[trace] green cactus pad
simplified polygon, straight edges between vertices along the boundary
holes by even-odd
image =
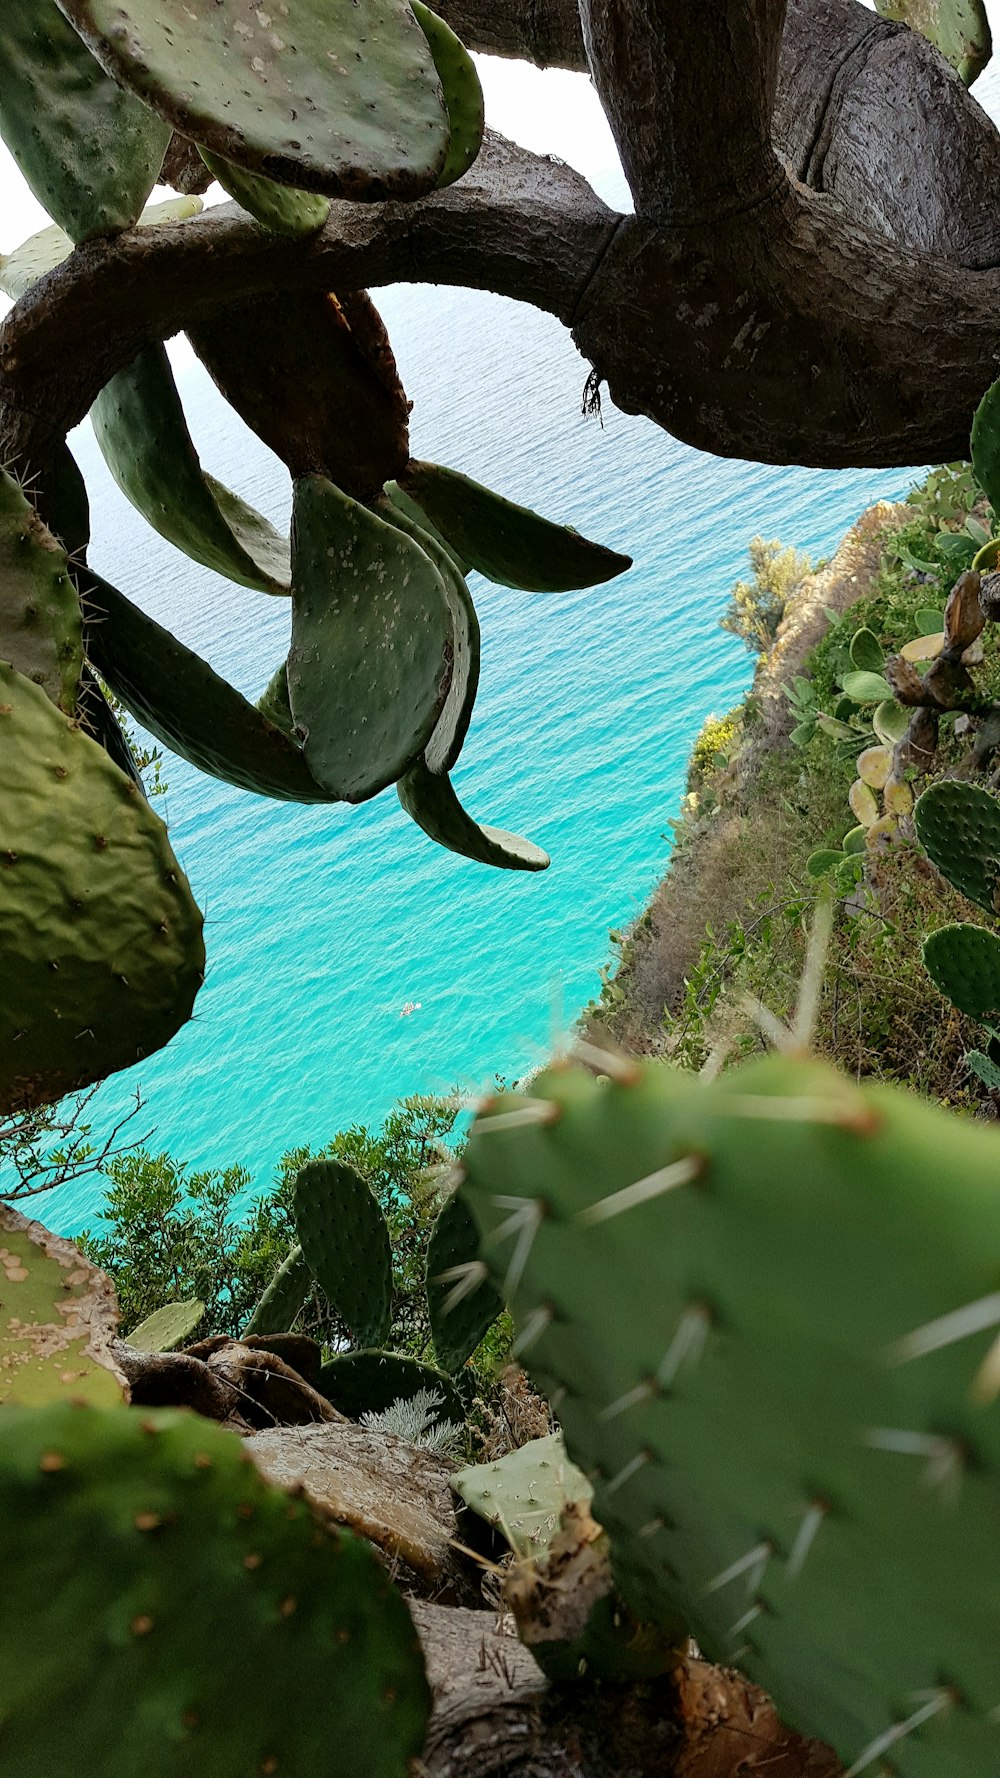
[[[426,1291],[434,1349],[439,1362],[448,1373],[460,1370],[503,1309],[503,1300],[485,1276],[478,1277],[476,1268],[480,1267],[478,1226],[462,1197],[453,1194],[442,1207],[432,1229],[426,1254]]]
[[[86,1400],[95,1405],[112,1406],[124,1399],[124,1381],[111,1353],[118,1322],[117,1306],[111,1281],[72,1245],[0,1201],[0,1406],[5,1410],[12,1404],[35,1407],[55,1401]]]
[[[42,1105],[127,1067],[166,1044],[188,1017],[205,971],[202,920],[161,824],[138,791],[95,742],[65,718],[39,688],[5,664],[0,666],[0,1050],[0,1107]]]
[[[448,777],[433,774],[421,760],[403,776],[397,787],[400,801],[407,814],[436,843],[466,858],[501,869],[539,872],[549,867],[550,856],[531,841],[501,829],[479,825],[462,807]]]
[[[894,701],[886,700],[878,705],[873,715],[872,721],[875,732],[884,745],[893,747],[905,737],[911,712]]]
[[[967,1069],[991,1092],[1000,1092],[1000,1066],[982,1051],[973,1050],[966,1053],[964,1059]]]
[[[941,993],[961,1011],[973,1017],[983,1018],[1000,1012],[1000,938],[990,931],[968,924],[952,924],[940,928],[928,936],[923,945],[924,964]]]
[[[201,157],[214,179],[256,220],[271,231],[295,237],[311,235],[323,227],[329,216],[331,200],[317,194],[298,191],[242,169],[219,155],[200,148]]]
[[[971,435],[971,453],[973,472],[977,481],[996,512],[1000,513],[1000,381],[996,381],[987,390],[980,403],[973,419]]]
[[[422,547],[438,570],[444,586],[452,623],[452,676],[448,692],[437,723],[425,750],[424,763],[433,774],[442,774],[451,770],[459,758],[469,729],[479,684],[481,659],[479,621],[470,591],[450,552],[432,533],[413,521],[390,500],[383,498],[378,503],[379,514]]]
[[[1000,1592],[992,1585],[994,1526],[1000,1522],[1000,1297],[1000,1165],[993,1133],[888,1087],[860,1088],[825,1065],[776,1056],[707,1081],[659,1064],[627,1064],[603,1084],[568,1066],[532,1080],[530,1093],[493,1100],[471,1131],[463,1192],[476,1215],[495,1277],[506,1284],[525,1360],[559,1412],[569,1455],[594,1483],[594,1515],[611,1536],[618,1584],[635,1611],[671,1632],[693,1634],[709,1658],[736,1663],[769,1693],[789,1724],[832,1745],[851,1771],[874,1770],[884,1741],[899,1778],[979,1778],[995,1764]]]
[[[365,1350],[338,1355],[323,1365],[318,1387],[335,1408],[349,1418],[359,1420],[364,1413],[381,1413],[400,1400],[408,1400],[422,1391],[430,1390],[440,1396],[443,1405],[440,1413],[457,1426],[464,1422],[464,1410],[453,1380],[443,1371],[410,1357],[389,1352]]]
[[[88,572],[80,580],[86,591],[88,656],[110,689],[140,723],[170,749],[207,774],[257,794],[284,801],[320,803],[332,800],[310,775],[299,744],[248,701],[204,661],[111,586]]]
[[[195,1330],[204,1316],[205,1304],[195,1299],[168,1304],[146,1318],[126,1336],[128,1344],[139,1350],[149,1352],[169,1352],[182,1345]]]
[[[517,1556],[538,1558],[545,1555],[559,1530],[562,1514],[567,1504],[591,1504],[594,1487],[568,1458],[561,1432],[530,1441],[494,1463],[469,1466],[451,1477],[451,1487],[464,1504],[502,1532]]]
[[[91,417],[100,449],[120,489],[157,532],[196,561],[238,583],[266,593],[288,594],[290,573],[289,546],[266,519],[203,470],[188,430],[165,348],[158,344],[146,347],[131,365],[111,379],[92,406]]]
[[[875,0],[876,10],[884,18],[905,23],[929,40],[952,65],[966,84],[971,85],[989,62],[992,52],[991,32],[984,0]]]
[[[69,575],[65,551],[42,523],[14,478],[0,469],[0,660],[8,661],[66,713],[74,713],[83,661],[82,622],[79,598]]]
[[[300,1246],[294,1246],[279,1267],[262,1295],[243,1331],[243,1335],[265,1336],[285,1333],[290,1330],[307,1297],[312,1284],[312,1273]]]
[[[361,1747],[366,1778],[405,1778],[421,1748],[430,1703],[423,1662],[410,1614],[367,1543],[314,1517],[306,1501],[269,1485],[252,1466],[238,1437],[188,1413],[60,1407],[0,1415],[0,1746],[5,1770],[24,1778],[74,1773],[136,1778],[244,1778],[265,1773],[357,1778]]]
[[[864,670],[847,672],[843,677],[843,690],[855,704],[861,705],[891,700],[893,696],[892,687],[881,673]]]
[[[386,480],[407,462],[409,408],[380,315],[364,292],[351,293],[342,300],[320,291],[281,292],[274,296],[226,308],[188,328],[190,341],[224,397],[294,475],[320,474],[357,500],[373,501]]]
[[[306,1260],[318,1282],[359,1347],[379,1347],[388,1335],[391,1321],[393,1280],[391,1246],[386,1218],[368,1184],[354,1168],[334,1159],[307,1162],[296,1175],[293,1199],[297,1234]]]
[[[850,645],[850,657],[853,667],[858,670],[882,675],[885,659],[885,651],[875,635],[869,628],[864,627],[855,632]]]
[[[0,89],[0,133],[40,204],[77,243],[120,232],[135,222],[158,176],[171,132],[160,119],[109,79],[53,0],[17,0],[4,6],[0,29],[0,60],[4,69]]]
[[[940,780],[926,789],[915,804],[914,819],[917,836],[933,863],[964,897],[990,912],[997,912],[996,898],[1000,873],[1000,799],[979,785],[953,780]]]
[[[473,59],[453,30],[436,14],[418,0],[410,0],[412,11],[427,39],[442,88],[449,119],[450,141],[446,162],[438,181],[439,188],[450,185],[467,172],[479,155],[485,124],[485,113],[483,93]]]
[[[242,167],[301,189],[352,200],[413,199],[434,188],[443,174],[449,151],[450,125],[428,43],[405,0],[285,0],[271,11],[235,0],[195,11],[183,0],[60,0],[60,4],[109,73],[185,136]]]
[[[394,480],[387,481],[383,491],[386,498],[396,509],[399,514],[414,524],[426,535],[430,535],[439,546],[446,551],[459,573],[465,578],[470,571],[470,564],[464,560],[436,527],[421,506]]]
[[[305,759],[315,779],[337,797],[352,803],[367,800],[401,777],[430,740],[447,697],[452,674],[452,619],[442,576],[419,545],[321,477],[311,475],[296,482],[293,527],[293,616],[287,678],[295,726],[303,733]]]
[[[819,879],[843,863],[845,855],[843,849],[835,850],[831,848],[824,848],[818,850],[809,856],[806,863],[806,870],[809,877],[813,879]]]
[[[556,592],[589,587],[610,580],[632,566],[631,559],[587,540],[572,528],[554,524],[526,508],[509,501],[462,474],[439,465],[412,460],[398,479],[402,488],[419,505],[461,558],[493,582],[527,591]]]
[[[53,226],[34,234],[10,255],[0,255],[0,290],[14,301],[20,300],[39,280],[60,265],[73,250],[73,242],[62,228]],[[203,206],[199,197],[178,197],[146,207],[138,221],[138,227],[149,227],[187,220],[201,213]]]

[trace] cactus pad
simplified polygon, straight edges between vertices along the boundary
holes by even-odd
[[[111,1281],[73,1246],[0,1201],[0,1405],[5,1409],[11,1404],[35,1407],[54,1401],[85,1400],[95,1405],[111,1406],[123,1400],[124,1380],[110,1352],[119,1320]]]
[[[279,1267],[261,1297],[243,1331],[242,1337],[284,1334],[290,1330],[305,1301],[312,1284],[312,1273],[299,1246],[294,1246]]]
[[[338,1160],[308,1161],[296,1175],[293,1200],[297,1232],[306,1261],[358,1347],[379,1347],[388,1336],[391,1320],[393,1277],[390,1239],[386,1219],[368,1184],[355,1169]]]
[[[853,1775],[875,1769],[886,1750],[900,1778],[979,1778],[996,1764],[1000,1595],[994,1584],[993,1528],[1000,1520],[1000,1190],[994,1135],[889,1087],[860,1088],[822,1064],[777,1057],[730,1071],[713,1083],[654,1064],[623,1064],[604,1084],[567,1067],[533,1080],[530,1095],[497,1098],[476,1121],[465,1156],[466,1185],[496,1278],[504,1283],[533,1375],[555,1399],[569,1454],[594,1483],[594,1513],[611,1537],[619,1587],[636,1613],[695,1636],[710,1658],[737,1663],[772,1695],[788,1723],[833,1745]]]
[[[452,677],[452,622],[442,576],[420,546],[322,478],[311,475],[296,482],[293,528],[293,615],[288,681],[292,713],[304,739],[305,760],[317,782],[348,803],[365,801],[398,779],[422,752],[437,724]]]
[[[42,688],[49,698],[68,714],[74,713],[83,657],[81,609],[77,593],[68,573],[66,553],[48,531],[12,476],[0,469],[0,660],[7,660],[23,675]]]
[[[288,544],[259,513],[203,471],[188,430],[165,348],[158,344],[146,347],[131,365],[111,379],[92,406],[91,417],[99,446],[120,489],[157,532],[195,560],[227,578],[259,591],[282,595],[289,591],[290,565]]]
[[[122,1410],[59,1407],[0,1415],[0,1748],[5,1769],[24,1778],[74,1772],[137,1778],[245,1778],[265,1773],[357,1778],[360,1747],[370,1778],[405,1778],[422,1744],[430,1699],[412,1620],[367,1543],[314,1517],[307,1503],[267,1484],[249,1461],[238,1438],[191,1414]]]
[[[503,1309],[502,1298],[488,1279],[484,1263],[479,1258],[479,1232],[474,1218],[461,1196],[454,1195],[446,1201],[436,1219],[428,1243],[426,1261],[426,1289],[432,1337],[437,1360],[448,1373],[461,1369]]]
[[[531,1441],[493,1463],[469,1466],[451,1477],[452,1489],[467,1507],[501,1531],[516,1554],[522,1557],[544,1557],[559,1530],[562,1515],[568,1504],[591,1504],[593,1485],[568,1458],[561,1432]]]
[[[138,1350],[155,1353],[172,1351],[183,1344],[195,1330],[204,1316],[205,1304],[197,1299],[166,1305],[147,1317],[127,1335],[127,1343]]]
[[[1000,799],[979,785],[952,780],[939,780],[923,792],[916,805],[914,818],[917,836],[934,864],[963,896],[991,913],[997,911],[996,899],[1000,869]]]
[[[194,653],[107,583],[88,573],[83,580],[87,593],[87,646],[89,658],[116,697],[162,743],[209,775],[266,797],[302,803],[322,803],[332,799],[312,779],[299,745]]]
[[[850,646],[850,657],[852,665],[856,670],[881,674],[884,667],[885,651],[872,630],[864,626],[854,634]]]
[[[450,686],[437,723],[425,750],[424,763],[433,774],[450,772],[460,756],[469,728],[479,685],[481,658],[480,626],[472,597],[464,576],[457,567],[451,552],[429,531],[413,521],[390,500],[384,497],[377,503],[380,516],[415,541],[428,555],[440,574],[445,590],[452,625],[452,674]]]
[[[158,118],[109,79],[53,0],[20,0],[4,7],[0,28],[0,57],[4,73],[0,88],[0,132],[38,201],[76,243],[119,232],[135,222],[159,173],[171,131]]]
[[[405,774],[398,784],[399,801],[412,820],[436,843],[468,859],[502,869],[538,872],[549,867],[550,856],[531,841],[505,830],[479,825],[463,808],[447,776],[433,774],[421,760]]]
[[[940,928],[929,935],[923,944],[923,961],[939,991],[961,1011],[972,1017],[983,1018],[1000,1011],[1000,938],[990,931],[968,924],[951,924]]]
[[[0,290],[16,302],[43,277],[60,265],[73,249],[73,243],[69,235],[56,225],[34,234],[10,255],[0,255]],[[203,207],[199,197],[177,197],[147,207],[138,220],[138,227],[158,226],[170,222],[182,222],[199,214]]]
[[[485,120],[484,97],[473,58],[448,24],[419,0],[410,0],[412,11],[427,39],[442,88],[449,119],[450,141],[446,162],[438,181],[439,187],[447,186],[463,176],[476,160],[482,143]]]
[[[202,149],[199,153],[212,177],[256,220],[271,231],[296,237],[314,234],[325,225],[330,211],[330,200],[313,193],[302,192],[241,169],[223,157]]]
[[[375,1350],[364,1350],[338,1355],[323,1365],[318,1387],[335,1408],[349,1418],[359,1420],[364,1413],[382,1413],[397,1401],[411,1399],[422,1391],[431,1391],[439,1396],[443,1404],[440,1414],[458,1426],[464,1422],[464,1410],[453,1380],[438,1368],[408,1356]]]
[[[989,62],[992,52],[991,32],[984,0],[875,0],[876,9],[882,17],[907,24],[933,44],[952,65],[965,83],[970,86]],[[975,433],[973,439],[973,456],[975,462]]]
[[[428,43],[405,0],[288,0],[269,10],[244,0],[232,0],[195,10],[183,0],[61,0],[61,5],[108,72],[188,138],[244,168],[303,189],[350,200],[413,199],[435,187],[446,167],[451,130]]]
[[[0,1007],[0,1106],[41,1105],[129,1066],[166,1043],[188,1018],[204,972],[203,922],[160,823],[137,790],[97,744],[67,720],[38,688],[6,665],[0,665],[0,970],[4,981]]]
[[[549,522],[525,507],[509,501],[462,474],[439,465],[413,460],[398,479],[403,489],[421,507],[460,557],[491,581],[528,591],[556,592],[588,587],[605,582],[632,567],[631,559],[585,539],[574,529]]]
[[[351,293],[342,300],[319,291],[282,291],[278,295],[228,307],[189,327],[190,341],[224,397],[294,475],[321,474],[354,499],[367,501],[378,495],[386,478],[395,474],[408,458],[408,406],[387,335],[377,310],[364,292]]]

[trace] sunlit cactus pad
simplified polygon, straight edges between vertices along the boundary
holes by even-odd
[[[357,199],[412,198],[433,188],[445,170],[452,133],[430,47],[405,0],[277,0],[262,6],[255,0],[229,0],[193,7],[185,0],[60,0],[60,4],[110,74],[190,139],[250,171],[333,197]]]
[[[594,1482],[594,1515],[611,1534],[619,1583],[634,1609],[680,1634],[688,1629],[711,1658],[737,1663],[767,1690],[790,1725],[832,1744],[853,1776],[888,1761],[900,1778],[980,1778],[1000,1767],[1000,1156],[994,1135],[889,1088],[861,1089],[823,1065],[781,1057],[735,1069],[713,1084],[657,1064],[610,1063],[605,1083],[569,1066],[533,1080],[530,1094],[493,1100],[473,1127],[463,1191],[480,1222],[491,1267],[511,1298],[527,1364],[555,1402],[570,1456]]]
[[[101,747],[58,711],[42,690],[7,665],[0,668],[0,1107],[44,1104],[134,1063],[167,1043],[189,1016],[205,970],[202,918],[169,844],[165,827],[152,812],[135,783],[116,767]]]
[[[9,1409],[0,1414],[0,1766],[14,1778],[47,1778],[73,1773],[113,1778],[319,1778],[404,1778],[422,1743],[429,1700],[423,1662],[407,1609],[366,1542],[318,1523],[305,1502],[266,1484],[246,1457],[238,1437],[190,1414],[61,1406],[36,1411]]]
[[[113,1406],[124,1398],[124,1380],[114,1360],[113,1343],[118,1327],[117,1303],[111,1281],[70,1243],[20,1214],[13,1206],[0,1202],[0,1409],[13,1404],[36,1407],[51,1402],[83,1399],[93,1405]]]

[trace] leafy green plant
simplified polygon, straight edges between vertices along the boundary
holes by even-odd
[[[791,599],[812,567],[808,556],[775,540],[754,536],[748,547],[752,577],[750,581],[737,580],[731,590],[727,607],[720,620],[720,627],[741,639],[752,653],[765,654],[773,646],[781,620]]]

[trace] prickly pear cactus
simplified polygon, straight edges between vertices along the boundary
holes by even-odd
[[[413,460],[398,479],[402,488],[425,513],[461,558],[491,581],[528,591],[555,592],[589,587],[610,580],[632,566],[631,559],[587,540],[570,527],[557,525],[500,496],[465,475],[439,465]]]
[[[359,1420],[364,1413],[382,1413],[398,1401],[408,1401],[425,1390],[437,1395],[443,1403],[442,1415],[458,1426],[464,1422],[465,1414],[453,1380],[442,1371],[408,1356],[376,1350],[364,1350],[337,1355],[323,1365],[318,1387],[335,1408],[349,1418]]]
[[[154,1352],[169,1352],[182,1345],[195,1330],[204,1316],[205,1304],[196,1299],[167,1304],[146,1318],[126,1336],[128,1344],[141,1351]]]
[[[594,1513],[612,1537],[618,1585],[635,1611],[679,1636],[688,1629],[712,1658],[737,1663],[772,1695],[788,1723],[833,1745],[853,1778],[888,1761],[901,1778],[979,1778],[997,1762],[997,1646],[1000,1610],[991,1554],[1000,1510],[1000,1295],[1000,1164],[992,1134],[889,1088],[862,1089],[823,1065],[781,1057],[745,1066],[709,1083],[655,1064],[621,1064],[604,1084],[568,1067],[534,1080],[530,1096],[499,1097],[480,1115],[467,1149],[465,1195],[478,1219],[492,1269],[511,1301],[530,1368],[555,1401],[570,1455],[594,1483]]]
[[[203,148],[199,153],[212,177],[256,220],[271,231],[295,237],[312,235],[325,225],[330,211],[330,200],[317,194],[298,191],[238,167],[223,157]]]
[[[298,1171],[293,1192],[296,1227],[304,1256],[317,1281],[350,1332],[356,1346],[380,1347],[389,1334],[392,1306],[392,1258],[389,1231],[384,1214],[368,1184],[354,1168],[335,1160],[310,1161]]]
[[[979,785],[947,779],[936,782],[923,792],[915,807],[914,820],[918,838],[934,864],[966,898],[990,912],[997,912],[997,891],[1000,878],[1000,799]]]
[[[162,1047],[188,1018],[205,969],[201,917],[160,822],[152,813],[135,784],[115,766],[102,748],[60,713],[40,688],[8,666],[0,664],[0,970],[0,1106],[16,1109],[50,1102],[121,1069]]]
[[[960,1011],[977,1018],[985,1018],[1000,1011],[1000,938],[990,931],[968,924],[951,924],[938,929],[929,935],[923,944],[923,961],[937,987]]]
[[[43,525],[15,479],[0,468],[0,660],[7,660],[66,713],[74,713],[83,660],[82,619],[78,595],[69,575],[66,553]]]
[[[60,265],[73,250],[73,241],[61,227],[53,226],[35,234],[9,255],[0,255],[0,290],[16,302],[43,277]],[[203,207],[198,196],[173,198],[147,207],[138,219],[137,227],[149,227],[188,220],[200,213]]]
[[[479,1256],[479,1231],[465,1200],[455,1193],[445,1202],[436,1219],[428,1243],[426,1259],[426,1291],[432,1337],[437,1360],[448,1373],[461,1369],[503,1309],[503,1300],[489,1280],[487,1265]]]
[[[332,800],[309,773],[298,741],[247,700],[200,657],[104,581],[86,571],[79,576],[86,595],[88,657],[112,692],[142,725],[169,748],[207,774],[251,792],[285,802],[320,803]]]
[[[159,173],[171,132],[163,122],[107,76],[53,0],[20,0],[5,6],[0,21],[0,132],[37,199],[76,243],[117,233],[134,224]]]
[[[354,200],[412,199],[434,188],[446,169],[452,131],[428,42],[404,0],[288,0],[270,10],[237,0],[195,9],[182,0],[60,0],[64,10],[112,77],[189,139],[245,169],[306,190]]]
[[[563,1513],[568,1505],[590,1505],[594,1488],[580,1470],[568,1459],[561,1431],[543,1438],[532,1440],[493,1463],[469,1466],[451,1477],[451,1487],[464,1504],[502,1532],[516,1554],[524,1558],[545,1556],[559,1531]]]
[[[147,346],[132,364],[111,379],[92,406],[91,419],[101,452],[122,492],[158,533],[197,562],[234,581],[262,592],[286,596],[290,585],[290,546],[261,515],[202,469],[186,421],[165,348],[159,344]]]
[[[111,1406],[123,1400],[125,1384],[111,1351],[119,1320],[115,1295],[109,1279],[69,1243],[0,1201],[0,1408],[14,1404],[36,1407],[50,1402],[86,1400],[94,1405]]]
[[[549,855],[532,841],[506,830],[479,824],[462,806],[448,776],[432,772],[423,759],[405,773],[396,786],[401,805],[414,822],[437,844],[468,859],[502,869],[521,871],[539,871],[547,869],[551,861]]]
[[[292,1248],[268,1285],[245,1327],[241,1337],[283,1334],[290,1330],[305,1301],[312,1284],[312,1273],[300,1246]]]
[[[410,1615],[367,1543],[314,1518],[307,1503],[267,1484],[247,1460],[238,1437],[184,1413],[59,1407],[0,1413],[0,1749],[5,1769],[21,1778],[53,1778],[53,1773],[114,1773],[116,1778],[242,1778],[252,1774],[354,1778],[362,1768],[373,1778],[405,1778],[421,1748],[430,1702],[423,1661]]]
[[[926,38],[944,55],[967,85],[971,85],[989,62],[992,52],[991,32],[984,0],[875,0],[876,9],[882,17],[907,24]]]
[[[449,25],[419,0],[410,0],[412,11],[427,39],[441,85],[449,118],[450,138],[447,160],[438,180],[439,187],[447,186],[459,179],[473,165],[481,148],[485,123],[484,97],[473,59]]]
[[[315,779],[335,796],[351,803],[367,800],[398,779],[421,754],[436,727],[452,678],[452,623],[444,583],[424,549],[320,476],[307,476],[296,483],[293,526],[293,610],[288,682],[292,714],[304,737],[305,760]]]

